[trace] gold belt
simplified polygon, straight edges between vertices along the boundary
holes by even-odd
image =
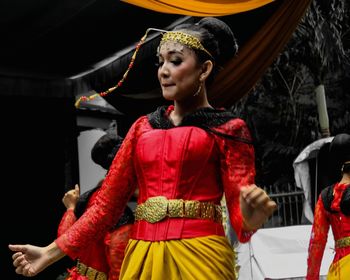
[[[350,246],[350,236],[346,237],[339,239],[335,241],[335,248],[340,248]]]
[[[81,275],[85,276],[90,280],[107,280],[107,274],[103,272],[101,272],[97,270],[87,266],[79,261],[78,261],[76,266],[77,268],[77,272]]]
[[[135,211],[135,220],[144,220],[151,223],[155,223],[160,221],[167,217],[176,218],[183,217],[187,218],[208,219],[213,220],[216,222],[222,222],[222,211],[221,206],[213,203],[207,202],[202,202],[194,200],[172,199],[168,199],[163,196],[159,196],[148,198],[144,203],[137,205]]]

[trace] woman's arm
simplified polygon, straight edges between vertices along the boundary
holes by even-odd
[[[255,180],[255,157],[253,145],[249,143],[251,139],[250,133],[244,121],[240,119],[234,119],[227,123],[224,128],[226,133],[237,138],[237,140],[221,139],[218,141],[221,149],[221,174],[230,220],[233,227],[240,242],[247,242],[255,231],[266,221],[276,208],[276,203],[269,198],[265,192],[254,184]]]
[[[77,219],[74,212],[76,205],[80,196],[80,189],[78,184],[76,184],[74,189],[67,191],[62,199],[62,201],[66,208],[66,211],[62,217],[58,228],[57,235],[58,236],[60,236],[65,232],[75,223]]]
[[[327,213],[324,207],[321,195],[320,195],[317,202],[315,209],[314,216],[314,220],[313,224],[309,243],[307,265],[307,273],[306,280],[319,280],[319,274],[322,260],[326,243],[327,243],[328,233],[330,224],[327,215]]]
[[[94,204],[89,207],[84,213],[66,233],[56,239],[57,244],[61,250],[74,259],[78,257],[79,251],[85,247],[88,243],[97,238],[103,238],[107,232],[121,216],[127,203],[134,192],[137,185],[135,181],[136,179],[133,160],[137,141],[144,127],[149,124],[146,117],[141,117],[131,127],[115,157],[97,195],[94,200]]]
[[[13,264],[16,268],[16,273],[26,276],[33,276],[37,274],[53,263],[57,261],[67,254],[74,259],[78,256],[81,249],[98,236],[105,235],[108,229],[113,225],[114,221],[119,219],[129,199],[134,192],[136,186],[133,168],[133,155],[137,139],[142,132],[141,129],[148,122],[146,117],[142,117],[133,124],[115,158],[104,182],[96,199],[96,203],[87,210],[68,230],[49,245],[45,247],[41,247],[30,245],[9,245],[10,250],[15,252],[12,256],[14,261]]]

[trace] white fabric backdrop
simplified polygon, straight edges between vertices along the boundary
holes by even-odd
[[[305,199],[303,208],[303,215],[302,219],[306,218],[309,222],[313,223],[313,213],[311,205],[315,205],[316,201],[312,202],[311,199],[311,188],[316,187],[311,185],[309,159],[313,158],[317,158],[317,154],[323,145],[332,141],[334,137],[328,137],[317,140],[306,147],[302,151],[293,162],[294,174],[296,186],[304,191]],[[314,198],[317,200],[318,197]]]
[[[243,244],[239,243],[236,248],[238,256],[238,264],[240,268],[239,280],[292,279],[305,279],[307,268],[307,255],[309,240],[311,232],[311,225],[300,225],[294,226],[261,229],[256,232],[249,243]],[[328,241],[325,250],[321,268],[321,275],[324,275],[319,279],[324,279],[334,255],[334,242],[331,230],[328,236]]]
[[[103,179],[106,174],[106,170],[105,170],[100,166],[94,163],[91,158],[91,150],[94,145],[99,138],[107,132],[100,129],[92,129],[81,132],[78,138],[79,169],[80,192],[83,193],[95,187],[100,180]]]

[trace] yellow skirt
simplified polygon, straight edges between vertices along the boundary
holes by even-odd
[[[338,261],[332,264],[329,269],[327,277],[327,280],[341,280],[350,279],[350,255],[349,255],[342,258]]]
[[[130,240],[127,247],[125,257],[121,269],[120,280],[162,280],[166,279],[173,280],[173,279],[180,280],[235,280],[238,278],[236,270],[236,257],[233,249],[226,238],[221,236],[206,236],[208,237],[153,242],[138,240]]]

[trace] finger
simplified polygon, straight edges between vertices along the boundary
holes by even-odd
[[[22,274],[28,277],[34,276],[35,275],[32,270],[31,266],[29,263],[27,264],[23,267]]]
[[[252,187],[246,195],[245,199],[251,206],[256,207],[260,204],[263,203],[269,199],[265,191],[257,187],[254,187],[253,189]]]
[[[75,189],[77,192],[77,194],[80,194],[80,188],[78,184],[75,185]]]
[[[26,250],[26,249],[25,245],[15,245],[9,244],[8,247],[11,251],[17,252],[19,251],[24,253]]]
[[[23,275],[23,268],[21,267],[17,267],[15,271],[18,275],[19,274]]]
[[[26,263],[25,255],[21,254],[23,255],[18,256],[15,260],[14,258],[13,265],[16,267],[21,266],[25,261]]]
[[[267,218],[269,218],[277,208],[277,205],[275,201],[271,200],[267,201],[264,205],[265,206],[261,206],[261,210]]]
[[[21,256],[22,254],[22,252],[17,252],[12,255],[12,259],[14,260]]]
[[[250,196],[251,198],[252,193],[256,190],[257,186],[255,185],[247,185],[249,186],[245,186],[241,188],[241,193],[243,198],[245,199],[249,199]]]
[[[25,259],[21,259],[23,260],[19,263],[18,267],[22,267],[22,269],[30,263],[24,258]]]
[[[273,213],[277,208],[277,203],[274,201],[270,199],[267,203],[266,208],[265,206],[265,211],[270,217]]]
[[[267,193],[259,193],[254,196],[254,197],[251,201],[252,206],[256,208],[256,207],[260,207],[265,208],[269,202],[270,200],[270,198],[265,194]]]

